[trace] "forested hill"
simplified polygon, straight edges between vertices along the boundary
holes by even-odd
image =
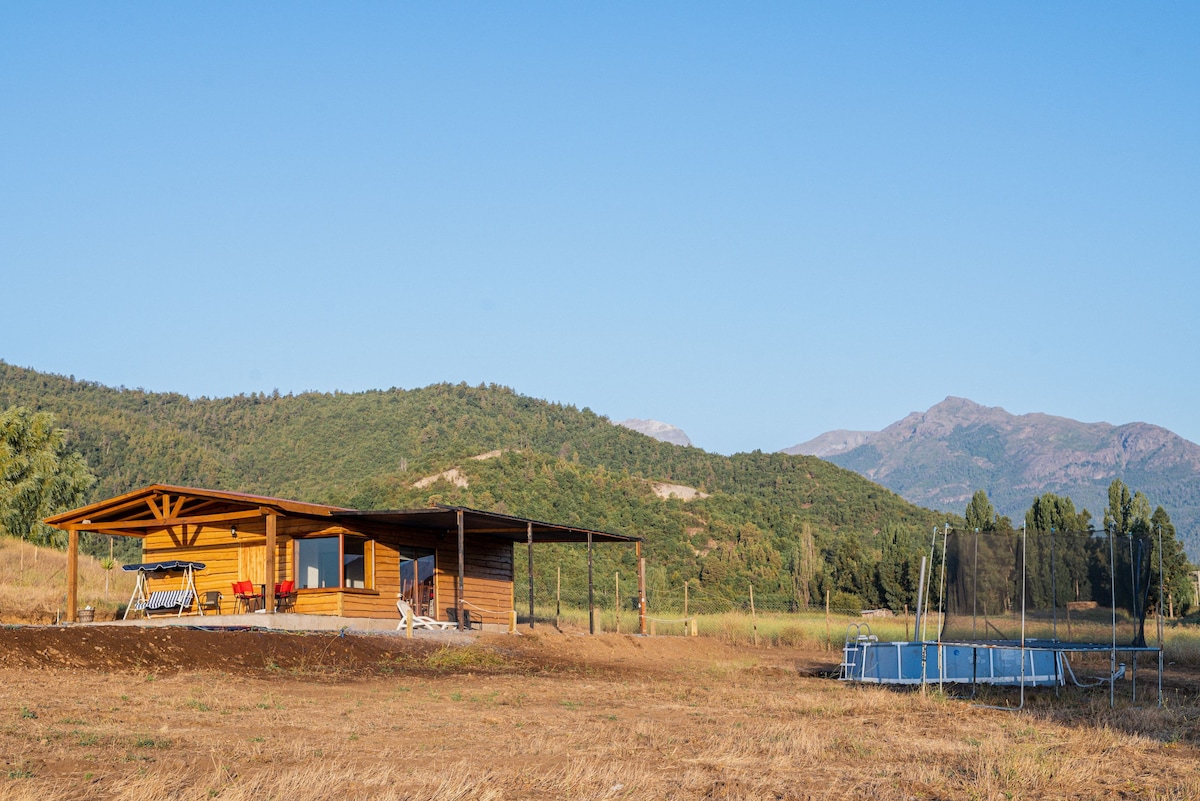
[[[588,410],[531,399],[500,386],[435,385],[424,389],[208,399],[117,388],[0,364],[0,409],[19,406],[53,413],[98,477],[95,497],[105,497],[158,481],[376,508],[421,505],[436,500],[644,536],[648,555],[666,573],[664,580],[698,579],[714,591],[753,579],[757,590],[805,600],[830,589],[870,605],[891,600],[877,579],[876,565],[883,549],[899,540],[917,545],[946,515],[918,508],[854,473],[812,457],[754,452],[727,457],[665,443],[614,424]],[[684,485],[708,496],[688,501],[656,495],[653,482]],[[421,479],[455,469],[455,475],[416,486]],[[485,461],[471,458],[496,451],[501,453]]]

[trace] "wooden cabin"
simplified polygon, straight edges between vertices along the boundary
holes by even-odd
[[[221,592],[220,613],[235,613],[233,583],[249,581],[262,595],[261,605],[268,612],[277,611],[276,584],[294,582],[291,612],[364,618],[398,618],[397,600],[404,597],[418,615],[464,621],[466,611],[487,623],[509,623],[514,617],[515,544],[527,545],[529,571],[533,571],[533,545],[540,542],[635,543],[640,555],[640,539],[459,507],[440,506],[410,511],[367,511],[233,492],[157,484],[46,518],[46,524],[69,532],[67,620],[77,620],[78,532],[143,538],[143,562],[189,561],[205,565],[194,573],[196,603],[210,591]],[[146,574],[149,591],[180,589],[178,575]]]

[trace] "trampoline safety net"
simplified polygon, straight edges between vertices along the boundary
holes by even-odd
[[[1043,531],[980,532],[949,529],[944,532],[944,561],[942,641],[1021,641],[1024,617],[1024,639],[1083,644],[1112,644],[1114,634],[1119,645],[1146,646],[1145,625],[1151,583],[1152,535],[1111,534],[1105,531],[1073,532]]]

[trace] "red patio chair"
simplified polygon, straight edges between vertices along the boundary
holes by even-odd
[[[294,580],[286,580],[275,585],[276,607],[276,611],[282,612],[294,610],[295,593],[294,586]]]
[[[242,612],[254,611],[257,607],[260,596],[255,593],[252,581],[251,580],[232,582],[235,599],[235,612],[239,607]]]

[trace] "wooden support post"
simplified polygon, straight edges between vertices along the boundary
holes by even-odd
[[[638,563],[638,581],[639,603],[639,633],[645,636],[647,632],[646,625],[646,611],[647,613],[646,598],[645,559],[641,556],[641,542],[636,543],[636,548]]]
[[[436,605],[432,600],[428,607],[423,612],[420,605],[420,582],[419,559],[415,558],[410,560],[413,568],[412,586],[413,588],[413,604],[414,614],[423,614],[432,616],[436,616]]]
[[[67,572],[67,582],[66,621],[72,623],[77,622],[78,618],[77,608],[78,604],[78,557],[79,535],[78,531],[74,526],[69,529]]]
[[[694,617],[689,618],[689,625],[690,635],[694,637],[698,637],[698,623],[697,618],[693,616]]]
[[[517,613],[515,609],[513,609],[510,614],[509,633],[515,633],[517,630]]]
[[[529,615],[529,628],[534,630],[535,622],[534,572],[534,562],[533,539],[532,522],[528,522],[527,527],[528,561],[528,587]]]
[[[456,606],[457,625],[459,631],[464,630],[464,595],[465,585],[464,578],[465,570],[464,547],[464,511],[458,510],[456,514],[457,526],[457,566],[458,572],[456,586],[456,596],[455,600]]]
[[[595,634],[595,617],[594,594],[593,571],[593,558],[592,535],[590,529],[587,534],[588,588],[589,628],[589,634]]]
[[[685,580],[684,585],[684,592],[683,615],[686,619],[689,615],[689,584],[688,580]]]
[[[556,629],[561,629],[561,564],[556,569],[556,606],[555,625]]]
[[[266,518],[265,564],[264,610],[269,614],[275,612],[275,563],[277,535],[277,526],[278,514],[268,514]]]

